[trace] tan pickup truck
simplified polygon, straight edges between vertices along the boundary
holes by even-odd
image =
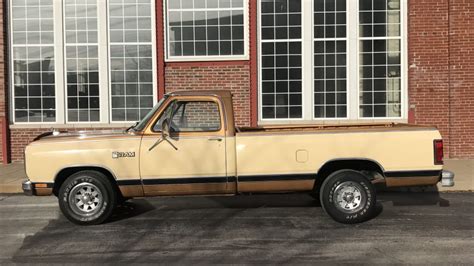
[[[375,183],[391,187],[434,185],[442,180],[444,186],[453,186],[454,173],[443,171],[443,144],[437,128],[400,124],[344,125],[323,126],[311,125],[246,128],[235,127],[231,93],[222,91],[197,91],[193,92],[178,92],[166,95],[142,121],[124,131],[70,133],[54,131],[38,136],[25,150],[26,171],[29,180],[24,182],[23,189],[29,195],[57,195],[62,213],[71,221],[78,224],[98,224],[106,220],[121,201],[136,197],[190,195],[231,195],[251,193],[307,192],[320,200],[324,210],[336,221],[344,223],[353,223],[365,221],[373,216],[376,199]]]

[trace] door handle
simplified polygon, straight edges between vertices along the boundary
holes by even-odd
[[[212,137],[207,140],[212,141],[217,141],[221,142],[222,140],[222,138],[218,137]]]

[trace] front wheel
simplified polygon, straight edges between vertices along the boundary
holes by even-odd
[[[72,222],[81,225],[85,225],[100,224],[110,217],[117,203],[117,194],[110,182],[102,173],[94,171],[81,171],[67,178],[60,188],[58,196],[59,204],[61,210],[65,217]]]
[[[362,222],[372,218],[376,208],[376,195],[374,187],[368,179],[360,172],[352,170],[340,170],[330,175],[323,183],[320,192],[320,198],[321,204],[326,213],[333,218],[337,222],[349,224]]]

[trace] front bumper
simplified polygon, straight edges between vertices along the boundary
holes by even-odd
[[[32,182],[28,180],[22,182],[22,189],[24,193],[24,194],[29,195],[34,195],[34,188]]]
[[[456,175],[452,172],[447,170],[443,170],[441,176],[441,185],[444,187],[453,187],[455,183],[454,180],[454,176]]]
[[[54,183],[47,183],[49,182],[43,183],[34,183],[29,180],[27,180],[22,182],[22,189],[24,193],[24,194],[28,195],[45,196],[52,195],[53,193],[53,187]]]

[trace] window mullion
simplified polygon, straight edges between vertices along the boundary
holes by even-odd
[[[347,1],[347,15],[346,19],[347,31],[347,75],[348,111],[348,118],[352,120],[358,119],[359,101],[359,70],[359,41],[358,43],[359,33],[359,20],[358,12],[359,6],[358,1]]]
[[[314,59],[313,52],[313,24],[313,7],[312,0],[302,0],[302,69],[302,91],[303,103],[303,120],[312,120],[314,111],[313,90],[314,83],[313,70]]]
[[[66,110],[65,99],[65,72],[66,74],[65,68],[66,62],[65,64],[64,47],[64,27],[63,23],[57,23],[59,22],[63,22],[63,1],[53,1],[54,17],[54,39],[55,67],[55,85],[56,119],[56,123],[61,124],[66,124],[66,118],[65,114]]]
[[[108,123],[111,121],[109,112],[110,110],[109,97],[110,91],[108,70],[109,68],[108,56],[107,33],[107,1],[98,1],[97,5],[98,11],[98,39],[99,49],[98,53],[99,57],[99,87],[100,109],[100,123]]]

